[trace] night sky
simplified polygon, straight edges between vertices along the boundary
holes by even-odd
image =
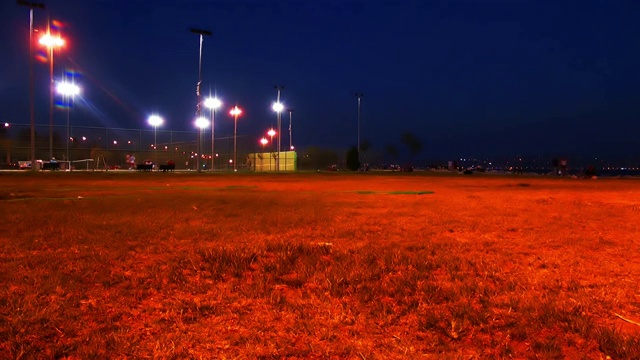
[[[593,156],[638,156],[640,141],[640,1],[591,0],[413,1],[126,1],[46,0],[47,11],[35,11],[35,28],[45,30],[48,10],[52,19],[60,21],[67,46],[55,55],[57,79],[69,68],[81,74],[77,81],[83,90],[82,103],[74,109],[72,124],[147,129],[147,116],[156,112],[167,119],[163,129],[192,130],[195,117],[199,38],[189,28],[212,30],[213,36],[205,38],[203,53],[203,93],[215,92],[225,105],[216,118],[216,132],[221,135],[233,133],[233,120],[227,111],[236,103],[245,111],[238,124],[239,134],[261,137],[277,120],[270,107],[276,96],[275,84],[284,85],[281,102],[293,110],[293,144],[299,149],[314,146],[344,149],[357,144],[357,92],[363,92],[361,138],[370,140],[372,150],[381,152],[389,142],[401,148],[400,135],[409,130],[424,142],[421,158],[445,159],[450,157],[551,154]],[[28,97],[28,9],[9,0],[0,4],[0,122],[29,124]],[[48,64],[35,61],[36,124],[48,124]],[[66,117],[58,111],[55,122],[62,125]],[[283,114],[283,132],[288,128],[289,114]]]

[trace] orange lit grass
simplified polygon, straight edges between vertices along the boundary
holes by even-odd
[[[510,177],[456,177],[308,174],[237,176],[169,174],[22,174],[0,178],[3,226],[0,271],[0,357],[88,357],[319,358],[410,358],[425,355],[454,357],[541,357],[632,358],[640,353],[639,327],[627,321],[640,318],[637,294],[639,273],[637,225],[640,215],[640,202],[633,196],[640,188],[638,180],[587,180]]]

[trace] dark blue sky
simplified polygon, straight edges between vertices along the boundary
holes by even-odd
[[[73,124],[147,129],[146,117],[154,111],[168,119],[165,128],[180,130],[193,129],[199,39],[188,30],[194,26],[212,31],[214,36],[205,38],[203,54],[203,89],[216,91],[225,104],[225,111],[218,113],[216,128],[220,135],[233,133],[233,122],[227,110],[236,103],[246,111],[239,121],[239,133],[257,137],[275,124],[276,115],[269,109],[276,96],[274,85],[283,84],[282,102],[293,109],[293,139],[298,148],[314,145],[344,149],[357,143],[357,103],[354,92],[363,92],[361,138],[370,140],[373,149],[381,151],[388,142],[401,146],[400,134],[410,130],[424,142],[424,158],[525,154],[638,155],[640,139],[640,1],[591,0],[415,1],[123,1],[45,0],[50,15],[66,24],[62,32],[69,46],[56,55],[56,74],[61,74],[66,66],[82,73],[81,83],[85,105],[74,111]],[[0,121],[28,123],[28,9],[6,0],[0,7]],[[48,124],[48,65],[36,62],[36,123]],[[36,11],[36,28],[45,28],[46,11]],[[56,114],[56,123],[63,124],[64,114]],[[283,131],[288,127],[288,115],[283,117]]]

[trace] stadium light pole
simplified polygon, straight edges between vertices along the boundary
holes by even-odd
[[[358,159],[360,155],[360,136],[361,116],[361,100],[364,95],[363,93],[357,92],[359,93],[354,93],[357,98],[357,143]]]
[[[157,115],[150,115],[148,119],[148,123],[153,126],[154,130],[154,165],[155,163],[157,167],[158,166],[157,155],[157,127],[163,124],[165,120],[161,117]]]
[[[70,110],[75,96],[80,94],[80,89],[74,82],[62,82],[57,85],[56,89],[59,94],[63,95],[66,101],[67,111],[67,132],[66,136],[67,140],[66,149],[66,160],[68,164],[68,171],[71,171],[71,163],[69,151],[69,144],[71,140],[70,129]]]
[[[289,140],[290,144],[289,149],[291,152],[294,148],[292,142],[292,114],[294,110],[292,109],[288,109],[289,115],[290,115],[289,132]]]
[[[33,54],[33,22],[34,14],[33,10],[36,8],[40,9],[44,9],[45,5],[41,3],[23,0],[17,0],[17,5],[27,6],[29,9],[29,71],[30,105],[30,145],[31,171],[37,171],[35,152],[35,125],[34,94]]]
[[[11,164],[11,154],[10,156],[11,149],[9,137],[9,128],[12,126],[7,122],[5,122],[2,127],[5,128],[0,130],[0,133],[4,134],[4,138],[3,141],[5,142],[6,160],[6,164]]]
[[[50,86],[49,113],[50,117],[49,136],[49,159],[53,158],[53,117],[54,119],[53,103],[55,88],[54,78],[53,74],[54,68],[54,48],[63,46],[65,42],[60,36],[53,36],[51,33],[51,21],[49,20],[46,34],[40,38],[39,43],[47,47],[49,51],[49,64]]]
[[[242,112],[242,111],[237,105],[232,109],[230,110],[230,114],[235,117],[234,118],[234,153],[233,157],[234,171],[237,171],[237,121],[238,117]]]
[[[277,129],[278,135],[277,149],[278,155],[276,161],[276,171],[280,171],[280,161],[281,139],[281,112],[283,111],[284,107],[280,100],[281,91],[284,90],[284,86],[280,85],[275,85],[274,87],[277,91],[277,98],[276,102],[272,105],[273,110],[277,113],[277,125],[278,131]]]
[[[272,145],[272,153],[275,149],[274,150],[273,136],[276,135],[276,131],[274,129],[270,129],[266,134],[270,136],[270,141]]]
[[[222,102],[218,99],[214,97],[210,97],[205,99],[204,106],[210,109],[211,119],[211,141],[212,163],[211,170],[214,171],[215,161],[215,148],[214,144],[215,138],[214,139],[215,115],[215,110],[222,105]]]
[[[196,107],[196,118],[199,119],[201,118],[201,110],[202,106],[201,101],[201,95],[202,71],[202,52],[203,46],[204,36],[210,36],[212,35],[211,31],[194,28],[190,29],[191,32],[199,35],[199,52],[198,75],[198,81],[196,87],[197,104]],[[202,128],[198,127],[197,134],[197,146],[199,153],[200,151],[201,133],[201,129]],[[200,160],[199,156],[196,161],[197,165],[197,171],[201,173]]]

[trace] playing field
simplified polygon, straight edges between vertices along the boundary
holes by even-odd
[[[337,358],[372,359],[407,358],[554,358],[621,359],[640,358],[640,180],[622,179],[589,180],[518,176],[375,173],[221,174],[108,172],[104,173],[0,173],[0,358],[267,358]]]

